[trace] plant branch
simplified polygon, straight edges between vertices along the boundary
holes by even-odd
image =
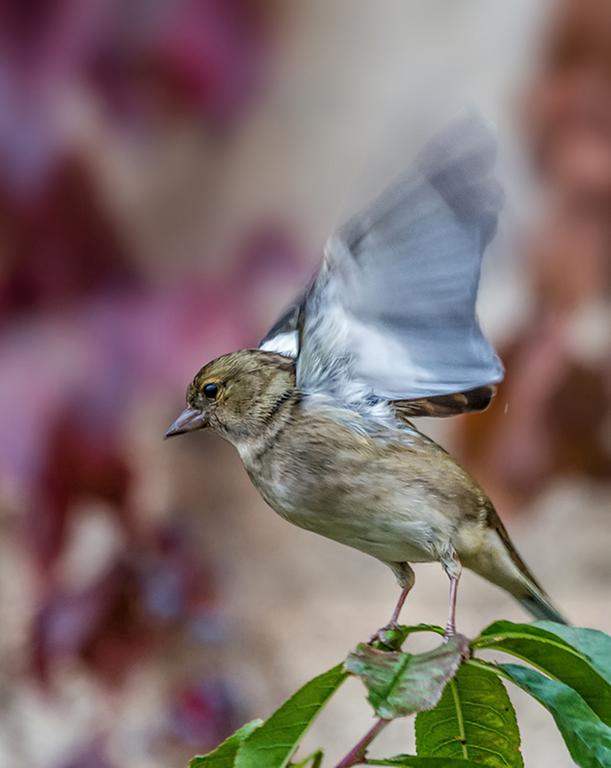
[[[367,749],[370,744],[389,723],[391,720],[379,719],[372,727],[337,765],[336,768],[349,768],[363,762],[365,758]]]

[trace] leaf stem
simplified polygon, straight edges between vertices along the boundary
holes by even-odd
[[[310,754],[298,763],[290,763],[293,768],[314,768],[320,768],[322,762],[323,754],[322,750],[318,750]]]
[[[367,748],[370,744],[385,727],[389,724],[390,720],[383,719],[379,719],[372,727],[337,765],[336,768],[349,768],[363,762],[365,758]]]
[[[452,678],[448,683],[449,688],[452,696],[456,712],[458,728],[459,728],[459,742],[461,745],[464,760],[468,759],[468,754],[466,746],[466,735],[464,717],[461,700],[458,694],[457,687],[455,682]]]
[[[504,678],[512,683],[512,679],[498,664],[477,658],[470,658],[464,662],[466,665],[478,668]]]

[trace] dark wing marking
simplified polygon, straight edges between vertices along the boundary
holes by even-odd
[[[463,413],[482,411],[488,407],[494,397],[496,389],[494,386],[484,386],[466,392],[405,401],[393,401],[392,405],[400,418],[427,417],[448,417]]]

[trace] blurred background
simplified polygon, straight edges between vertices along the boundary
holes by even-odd
[[[210,748],[248,718],[266,715],[307,678],[335,663],[385,621],[398,592],[390,571],[367,557],[292,527],[273,514],[256,495],[231,448],[209,434],[163,443],[162,433],[181,408],[187,383],[199,365],[226,351],[254,344],[317,265],[325,238],[349,211],[404,166],[429,134],[465,104],[477,107],[497,128],[501,150],[498,170],[509,197],[497,241],[486,259],[480,306],[482,320],[503,355],[508,375],[486,414],[419,425],[456,453],[488,490],[528,563],[573,623],[611,630],[611,7],[607,0],[376,0],[0,0],[0,766],[10,768],[168,768]],[[330,763],[357,741],[372,719],[358,683],[350,680],[308,737],[311,745],[327,744]],[[516,694],[528,766],[567,768],[572,764],[546,712]],[[496,618],[526,619],[511,599],[468,573],[460,586],[459,627],[469,635]],[[439,566],[421,566],[403,616],[407,622],[444,621],[447,585]],[[400,721],[381,737],[378,751],[408,751],[411,724]]]

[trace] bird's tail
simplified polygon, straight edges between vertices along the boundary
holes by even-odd
[[[483,574],[509,591],[534,618],[553,621],[562,624],[570,624],[555,606],[551,599],[539,584],[514,547],[504,526],[490,502],[488,502],[487,511],[489,529],[492,536],[496,538],[499,556],[495,563],[494,574]]]
[[[522,596],[515,595],[522,606],[536,619],[548,620],[565,625],[569,623],[564,616],[560,613],[546,593],[533,584],[525,584],[525,594]]]

